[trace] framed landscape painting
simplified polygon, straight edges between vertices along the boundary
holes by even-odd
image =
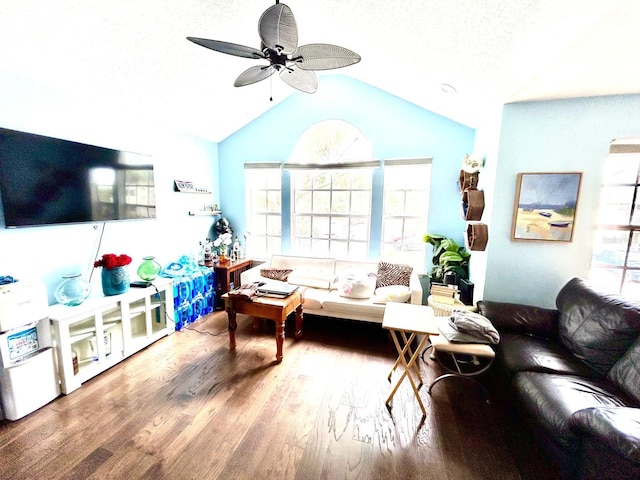
[[[511,236],[512,240],[554,241],[571,242],[573,237],[575,219],[582,174],[581,172],[566,172],[564,173],[519,173],[518,177]]]

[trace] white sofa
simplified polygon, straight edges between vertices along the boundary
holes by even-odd
[[[379,262],[343,260],[324,258],[281,255],[273,255],[270,261],[256,266],[241,273],[241,284],[273,281],[273,279],[262,276],[260,271],[277,269],[288,270],[287,283],[298,285],[303,291],[303,313],[308,314],[378,323],[382,323],[385,307],[384,301],[404,301],[415,304],[422,304],[422,287],[416,271],[412,271],[409,276],[408,286],[390,286],[374,290],[379,266]],[[367,296],[367,298],[351,298],[345,295],[345,278],[361,277],[362,273],[368,273],[373,285],[370,289],[373,295],[369,296],[365,292],[354,296]],[[357,292],[364,292],[366,288],[360,288]],[[351,291],[351,284],[347,290]]]

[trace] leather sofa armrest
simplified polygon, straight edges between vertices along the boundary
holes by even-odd
[[[481,300],[477,304],[479,313],[488,318],[499,331],[516,333],[556,339],[558,336],[558,318],[559,312],[554,309],[547,309],[528,305]]]
[[[596,445],[607,446],[621,457],[635,466],[640,468],[640,408],[624,407],[595,407],[581,410],[574,413],[571,418],[570,423],[571,429],[579,432],[583,435],[587,434]]]

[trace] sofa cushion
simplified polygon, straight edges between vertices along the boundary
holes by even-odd
[[[320,272],[316,272],[305,270],[293,270],[288,276],[288,283],[295,285],[315,288],[326,289],[330,289],[331,279],[332,279],[330,275],[324,275]]]
[[[604,377],[629,348],[640,332],[640,306],[617,295],[609,295],[595,291],[586,284],[582,279],[574,278],[563,287],[556,299],[556,304],[559,311],[559,331],[560,341],[577,357]]]
[[[501,340],[499,344],[494,346],[500,367],[506,374],[513,374],[520,371],[527,371],[596,377],[596,373],[575,357],[563,346],[559,343],[528,335],[500,331]]]
[[[306,309],[318,310],[322,308],[322,303],[328,295],[328,290],[324,289],[309,288],[305,288],[303,298],[303,310]]]
[[[625,400],[615,392],[608,388],[604,381],[595,379],[591,380],[573,375],[561,375],[533,372],[519,372],[512,377],[516,395],[519,397],[521,407],[528,413],[527,417],[535,421],[545,434],[547,438],[565,450],[574,453],[579,449],[579,435],[569,427],[573,413],[586,408],[597,407],[621,407],[626,406]]]
[[[325,299],[322,304],[322,309],[328,312],[336,312],[344,314],[372,315],[381,317],[384,313],[384,305],[376,304],[367,299],[352,299],[339,296],[338,291],[333,291],[325,297]]]
[[[403,285],[392,285],[388,286],[382,287],[376,289],[374,294],[373,303],[384,304],[388,302],[406,303],[411,298],[411,290],[407,287]]]
[[[403,285],[408,287],[410,284],[410,278],[413,268],[409,265],[389,263],[381,260],[378,264],[378,270],[377,275],[376,288],[394,285]]]
[[[607,376],[612,382],[640,405],[640,336],[623,356],[613,367]]]
[[[349,298],[362,299],[367,299],[371,297],[374,291],[376,280],[376,274],[372,272],[367,272],[356,267],[349,269],[339,277],[337,279],[334,285],[340,296]]]
[[[288,275],[293,271],[291,269],[275,268],[265,268],[260,270],[260,274],[261,276],[269,279],[282,281],[286,283]]]

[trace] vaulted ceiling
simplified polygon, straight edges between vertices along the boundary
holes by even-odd
[[[480,124],[487,111],[507,102],[640,92],[640,64],[637,51],[640,44],[640,2],[633,0],[409,0],[390,2],[375,0],[285,0],[296,17],[300,43],[330,43],[347,47],[363,57],[359,64],[327,73],[348,75],[474,128]],[[117,111],[149,119],[183,131],[220,141],[296,91],[275,77],[252,85],[235,89],[233,81],[245,69],[259,62],[211,51],[186,41],[187,35],[215,39],[260,48],[257,24],[261,13],[275,2],[268,0],[176,0],[157,2],[141,0],[3,0],[0,4],[0,103],[19,82],[81,104],[100,104]],[[455,87],[457,94],[442,92],[441,83]]]

